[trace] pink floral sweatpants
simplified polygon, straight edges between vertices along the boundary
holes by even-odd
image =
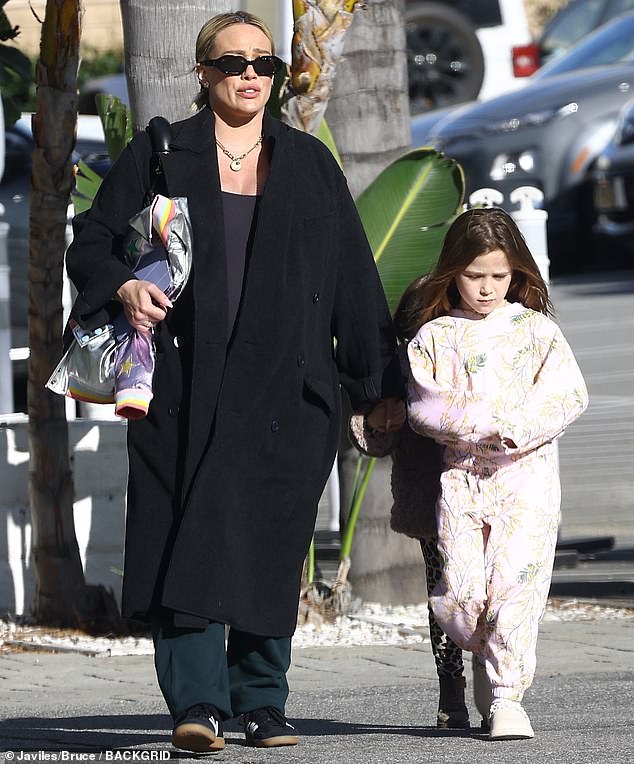
[[[437,511],[439,553],[445,562],[442,575],[430,598],[430,603],[437,621],[449,637],[460,647],[472,652],[485,665],[494,696],[520,701],[533,679],[536,663],[536,648],[539,623],[543,615],[550,586],[559,521],[560,503],[560,487],[555,448],[549,444],[507,466],[480,466],[475,472],[460,468],[449,468],[443,473]]]

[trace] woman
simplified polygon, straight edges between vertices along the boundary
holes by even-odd
[[[150,183],[150,146],[146,133],[135,137],[108,174],[67,255],[67,268],[79,292],[75,313],[80,322],[93,322],[106,315],[111,298],[117,298],[133,328],[154,332],[157,354],[153,399],[147,417],[128,424],[129,475],[122,614],[152,622],[158,680],[174,720],[173,745],[187,750],[204,751],[223,748],[222,720],[243,714],[248,743],[262,747],[297,744],[297,734],[284,717],[292,635],[295,628],[302,566],[313,532],[318,502],[333,462],[339,431],[339,382],[345,387],[355,408],[401,395],[393,329],[371,253],[343,175],[327,149],[316,139],[282,124],[264,111],[278,66],[270,30],[255,16],[240,12],[215,16],[202,27],[196,43],[196,70],[201,86],[195,115],[174,125],[171,151],[162,162],[169,196],[187,196],[193,229],[193,267],[188,286],[174,306],[149,282],[136,280],[118,256],[129,218],[140,209]]]

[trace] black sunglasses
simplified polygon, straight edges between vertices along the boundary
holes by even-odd
[[[218,69],[225,75],[242,75],[250,64],[252,66],[257,75],[271,77],[283,67],[283,61],[275,55],[263,55],[251,60],[247,60],[243,56],[226,54],[216,59],[208,59],[201,62],[203,66],[212,66]]]

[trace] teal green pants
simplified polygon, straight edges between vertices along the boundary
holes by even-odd
[[[291,637],[270,638],[247,633],[230,628],[225,645],[225,625],[220,623],[210,623],[205,629],[193,630],[155,622],[152,626],[155,653],[155,666],[159,685],[173,718],[196,704],[205,703],[214,705],[225,720],[259,708],[272,706],[284,712],[288,693],[287,673],[291,657]]]

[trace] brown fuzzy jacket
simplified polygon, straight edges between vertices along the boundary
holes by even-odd
[[[433,440],[414,432],[407,422],[398,432],[387,434],[371,432],[367,427],[364,414],[354,413],[349,420],[349,437],[352,444],[361,452],[373,457],[383,457],[389,454],[392,459],[391,486],[393,501],[390,522],[392,530],[414,538],[432,538],[436,536],[436,521],[435,508],[440,489],[440,478],[442,462],[442,447]]]

